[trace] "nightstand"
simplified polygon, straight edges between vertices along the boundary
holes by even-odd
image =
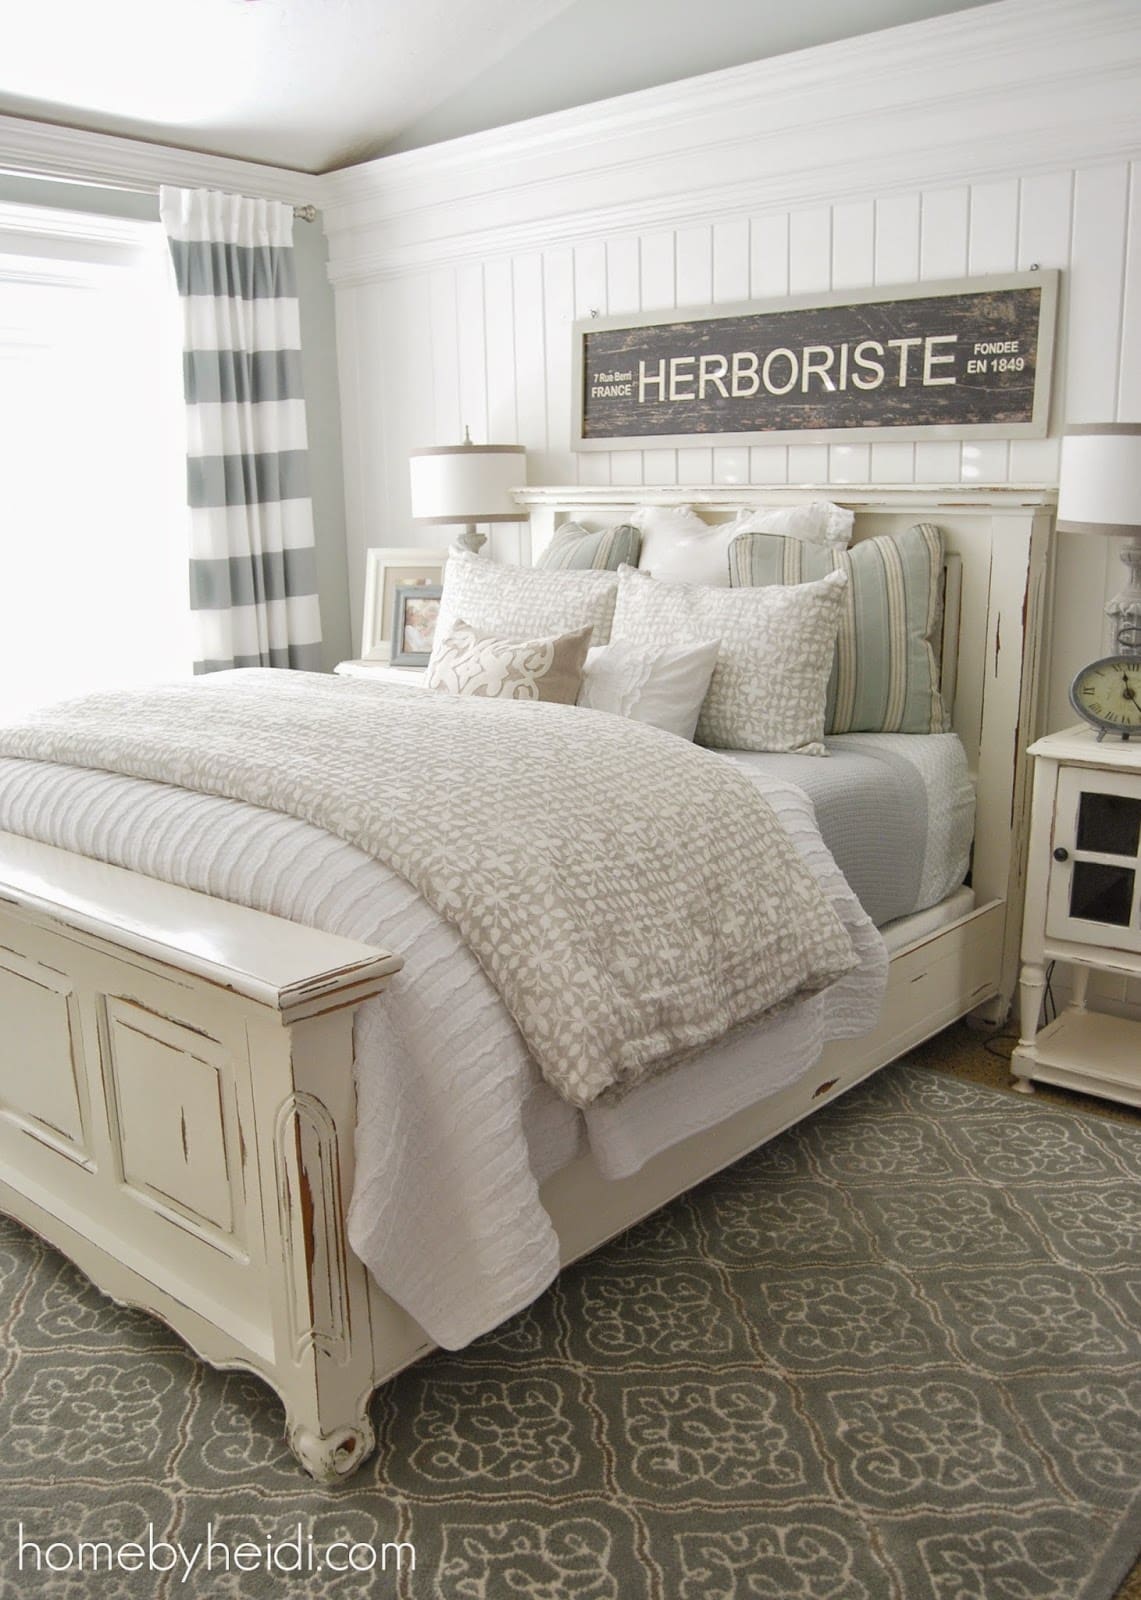
[[[337,664],[333,671],[338,675],[372,680],[377,682],[422,687],[426,686],[427,671],[425,667],[397,666],[387,662],[366,660],[346,660]]]
[[[1096,969],[1141,979],[1141,742],[1098,741],[1093,730],[1079,727],[1045,737],[1030,747],[1035,768],[1020,981],[1021,1037],[1010,1062],[1016,1088],[1030,1094],[1035,1079],[1141,1107],[1141,1021],[1086,1010],[1089,974]],[[1074,1001],[1052,1024],[1038,1031],[1047,963],[1057,959],[1073,968]]]

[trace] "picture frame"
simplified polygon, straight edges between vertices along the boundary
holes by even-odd
[[[371,547],[366,552],[366,567],[360,659],[389,662],[392,658],[396,588],[439,585],[442,581],[448,551],[415,547]]]
[[[1059,281],[1056,269],[833,292],[591,319],[574,323],[572,448],[577,451],[718,445],[747,446],[798,442],[861,444],[865,441],[1045,437],[1048,425]]]
[[[425,667],[430,657],[442,594],[442,584],[397,585],[394,598],[392,632],[391,664],[399,666]]]

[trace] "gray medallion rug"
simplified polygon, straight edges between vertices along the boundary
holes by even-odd
[[[328,1491],[305,1480],[281,1444],[281,1408],[255,1379],[206,1370],[161,1326],[110,1305],[56,1254],[10,1223],[0,1229],[0,1596],[391,1596],[424,1600],[1110,1600],[1141,1543],[1137,1498],[1141,1466],[1141,1127],[1055,1110],[902,1063],[572,1269],[527,1312],[460,1354],[438,1354],[396,1380],[376,1399],[380,1452],[353,1481]]]

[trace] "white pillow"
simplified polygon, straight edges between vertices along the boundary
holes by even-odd
[[[732,521],[709,524],[689,506],[639,508],[627,521],[642,531],[642,548],[637,567],[664,581],[729,587],[728,546],[741,533],[760,532],[842,549],[850,542],[855,513],[829,502],[817,501],[789,507],[742,509]]]
[[[846,549],[851,539],[854,523],[854,512],[830,502],[815,501],[782,508],[743,509],[726,530],[728,542],[741,533],[761,533],[799,540],[836,549]]]
[[[665,581],[728,587],[728,549],[727,524],[712,525],[706,522],[688,505],[673,507],[642,507],[627,520],[642,531],[642,546],[637,567]]]
[[[697,741],[713,748],[826,754],[823,741],[826,699],[836,639],[847,587],[847,574],[836,571],[817,581],[793,585],[726,589],[661,582],[626,566],[619,571],[619,589],[612,630],[613,641],[657,648],[720,637],[720,651],[696,729]]]
[[[644,647],[621,641],[591,649],[587,654],[578,706],[609,712],[649,724],[692,741],[701,709],[717,660],[720,640],[712,640],[694,645],[675,645],[661,649]]]
[[[435,667],[441,645],[461,619],[479,633],[525,639],[568,633],[589,625],[592,645],[604,644],[609,638],[618,581],[616,572],[600,570],[544,570],[499,564],[475,553],[451,550],[444,571],[443,588],[429,668]]]

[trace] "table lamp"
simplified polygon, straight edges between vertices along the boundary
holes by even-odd
[[[1121,655],[1141,658],[1141,423],[1098,423],[1067,426],[1063,437],[1056,527],[1061,531],[1095,534],[1126,540],[1120,553],[1130,578],[1127,584],[1104,608],[1112,629],[1112,647]]]
[[[428,524],[461,523],[467,525],[455,542],[461,548],[477,553],[487,538],[475,524],[526,521],[529,514],[512,499],[511,489],[526,481],[525,448],[517,445],[474,445],[467,427],[463,444],[414,450],[410,454],[412,516],[415,521]]]

